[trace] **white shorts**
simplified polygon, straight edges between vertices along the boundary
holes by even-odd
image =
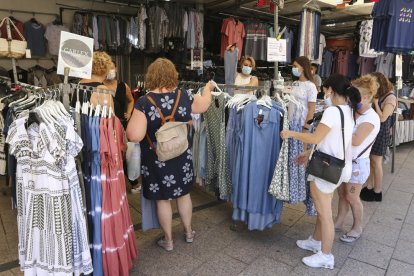
[[[353,160],[351,180],[350,178],[349,183],[358,184],[359,184],[363,185],[367,180],[370,174],[370,159],[369,157],[367,158],[358,159],[354,161]]]
[[[343,182],[348,182],[351,176],[352,170],[352,166],[347,164],[343,169],[340,181],[336,184],[327,181],[319,178],[312,175],[308,175],[308,181],[312,181],[315,182],[317,188],[323,193],[329,194],[334,192]]]

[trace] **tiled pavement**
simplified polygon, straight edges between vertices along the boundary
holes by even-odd
[[[194,189],[192,193],[194,205],[194,229],[198,232],[194,244],[187,244],[183,241],[182,230],[178,216],[174,220],[175,247],[173,252],[167,253],[156,246],[155,242],[161,235],[161,230],[141,231],[136,231],[139,250],[139,257],[130,275],[303,275],[414,275],[414,142],[398,146],[395,175],[390,173],[390,164],[385,165],[385,176],[384,185],[385,195],[382,203],[364,203],[364,233],[360,240],[351,245],[342,243],[336,234],[333,250],[336,262],[334,270],[309,269],[301,263],[301,258],[310,254],[296,247],[295,240],[299,238],[306,238],[312,231],[315,218],[305,216],[303,205],[286,205],[282,215],[282,223],[264,231],[247,231],[244,225],[236,224],[236,231],[230,230],[232,209],[230,204],[218,202],[210,195],[198,189]],[[0,275],[22,275],[17,266],[17,229],[14,210],[10,210],[10,201],[8,196],[0,195]],[[129,199],[133,220],[137,230],[140,222],[140,212],[138,196],[129,194]],[[333,207],[336,214],[336,198]],[[350,226],[351,219],[349,215],[348,220]]]

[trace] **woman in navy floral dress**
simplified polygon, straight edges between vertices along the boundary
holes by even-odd
[[[158,241],[158,245],[169,251],[173,250],[172,229],[172,215],[171,200],[176,198],[179,212],[183,221],[186,241],[192,243],[195,233],[191,227],[192,205],[189,193],[193,183],[193,168],[191,147],[180,156],[164,162],[159,161],[155,152],[151,147],[149,141],[145,137],[147,133],[152,143],[156,143],[155,133],[161,126],[161,116],[158,112],[158,108],[164,117],[172,115],[177,99],[179,99],[174,118],[178,122],[187,122],[191,120],[191,113],[202,113],[207,110],[211,102],[211,91],[214,87],[211,83],[207,84],[204,90],[203,96],[193,96],[185,91],[176,89],[178,82],[178,74],[173,63],[169,60],[160,58],[150,65],[146,77],[146,85],[150,92],[146,96],[139,99],[127,128],[128,139],[134,142],[140,142],[142,153],[142,166],[141,170],[144,198],[151,200],[156,200],[158,219],[164,232],[164,237]],[[156,106],[149,101],[148,96],[154,101]]]

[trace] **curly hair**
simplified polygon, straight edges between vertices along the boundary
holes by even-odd
[[[243,67],[243,65],[244,61],[248,60],[252,65],[252,69],[255,69],[256,68],[256,64],[254,58],[250,56],[246,56],[248,55],[244,56],[243,56],[240,61],[240,66]]]
[[[379,98],[390,92],[391,92],[395,89],[394,88],[392,84],[382,73],[378,72],[374,72],[370,74],[373,76],[374,76],[379,86],[378,91],[376,97]]]
[[[101,51],[95,51],[93,55],[92,70],[92,74],[100,76],[106,76],[108,73],[110,69],[112,61],[111,57],[105,52]]]
[[[359,78],[354,80],[351,82],[354,87],[358,88],[358,89],[362,95],[365,95],[370,97],[371,99],[375,97],[379,88],[379,85],[376,78],[372,75],[364,75]]]
[[[170,60],[163,58],[158,58],[149,66],[145,77],[146,87],[150,90],[160,89],[164,88],[169,89],[173,89],[177,87],[178,83],[178,72],[177,72],[174,64]]]

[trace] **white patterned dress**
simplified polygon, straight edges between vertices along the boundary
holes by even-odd
[[[21,269],[27,275],[78,275],[82,273],[87,274],[92,272],[92,263],[88,245],[85,218],[82,213],[83,206],[73,155],[80,150],[82,143],[75,132],[67,136],[64,127],[56,131],[54,126],[50,128],[43,123],[29,125],[26,130],[27,117],[22,117],[13,122],[8,132],[7,141],[10,146],[10,153],[17,158],[17,170],[16,174],[17,186],[18,229],[19,239],[19,260]],[[67,129],[74,128],[67,125]]]

